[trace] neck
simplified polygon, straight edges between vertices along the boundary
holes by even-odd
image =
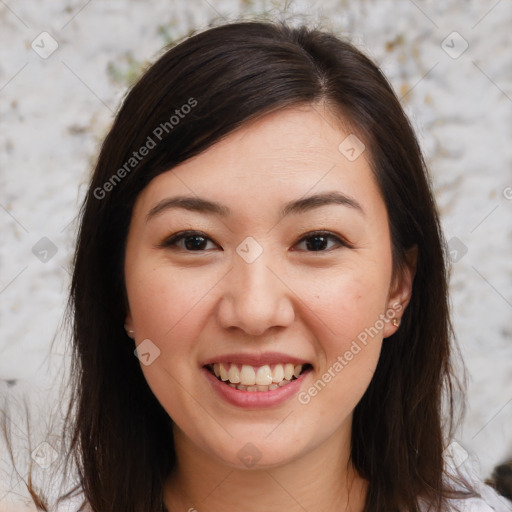
[[[301,457],[280,466],[263,469],[241,469],[226,465],[213,455],[208,454],[196,446],[176,425],[174,434],[177,463],[174,471],[168,478],[164,492],[164,501],[168,511],[208,512],[243,509],[248,512],[264,511],[271,512],[305,512],[363,512],[368,482],[360,477],[350,463],[350,436],[335,434],[326,442]]]

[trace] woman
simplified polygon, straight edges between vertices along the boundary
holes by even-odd
[[[70,454],[77,465],[87,509],[97,512],[179,510],[391,511],[508,510],[495,494],[470,482],[442,457],[450,443],[455,380],[451,373],[451,338],[443,239],[422,155],[409,122],[391,88],[376,66],[352,46],[325,31],[263,22],[238,22],[203,31],[173,47],[151,66],[129,93],[103,145],[83,208],[70,300],[74,329],[74,395],[68,418],[73,425]]]

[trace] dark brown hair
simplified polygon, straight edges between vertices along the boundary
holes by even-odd
[[[326,30],[301,26],[295,29],[283,22],[233,22],[198,33],[174,46],[146,71],[129,92],[102,147],[82,210],[69,306],[73,324],[73,397],[68,415],[71,431],[70,453],[78,468],[85,498],[95,512],[154,512],[162,509],[163,483],[176,463],[171,420],[149,388],[123,326],[127,312],[123,270],[125,246],[132,210],[138,195],[153,178],[206,149],[246,122],[286,107],[325,102],[334,114],[351,125],[369,150],[370,163],[388,210],[395,272],[404,265],[407,250],[417,246],[418,258],[411,301],[403,316],[400,329],[384,343],[374,378],[354,412],[351,459],[359,474],[370,482],[364,512],[418,511],[420,499],[428,501],[434,511],[446,510],[445,498],[451,496],[442,456],[446,441],[453,431],[454,391],[460,387],[451,370],[452,331],[449,318],[444,243],[423,157],[412,129],[396,95],[376,65],[352,45]],[[157,144],[135,166],[129,160],[151,137]],[[176,110],[187,113],[172,121]]]

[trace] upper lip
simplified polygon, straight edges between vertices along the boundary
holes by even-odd
[[[202,363],[202,367],[216,363],[230,363],[244,365],[259,366],[284,363],[292,363],[296,365],[303,364],[311,364],[307,360],[281,353],[275,352],[268,352],[264,353],[251,354],[247,353],[235,353],[219,355],[209,358]]]

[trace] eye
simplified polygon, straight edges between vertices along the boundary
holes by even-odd
[[[184,250],[187,252],[206,252],[209,241],[218,248],[218,245],[202,232],[194,231],[185,231],[176,233],[172,235],[162,242],[159,246],[163,248],[175,248]],[[332,233],[327,231],[317,231],[306,234],[308,236],[303,236],[296,245],[305,244],[305,248],[306,252],[328,252],[337,246],[352,247],[347,241]],[[334,247],[331,245],[329,248],[329,242],[334,242]]]
[[[167,248],[175,248],[182,249],[188,252],[204,252],[209,241],[216,245],[213,241],[203,233],[195,231],[186,231],[174,234],[165,240],[160,245],[160,247]]]
[[[315,231],[317,232],[312,232],[301,238],[297,245],[299,245],[305,242],[306,250],[308,252],[327,252],[334,247],[328,247],[329,241],[334,241],[336,246],[337,245],[345,247],[350,247],[350,244],[344,240],[330,232],[326,231]]]

